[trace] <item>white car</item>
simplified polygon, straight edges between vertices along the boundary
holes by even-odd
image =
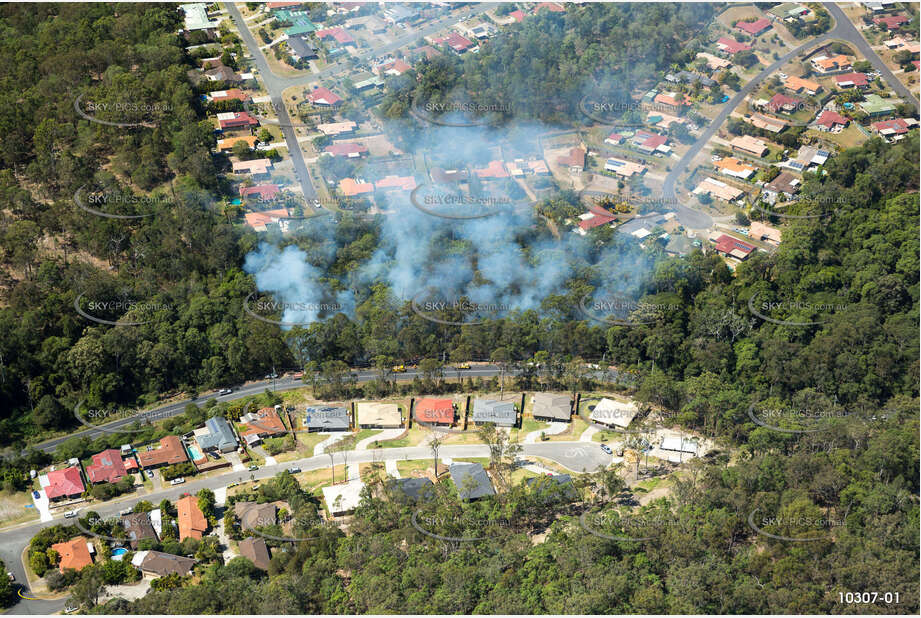
[[[131,508],[127,508],[119,511],[119,515],[122,516],[128,515],[132,513],[132,509]]]
[[[73,518],[78,516],[78,510],[72,510],[64,513],[64,517],[67,518]]]
[[[183,484],[185,481],[185,479],[180,477],[181,478],[177,478],[170,481],[170,485],[174,486],[177,485]]]

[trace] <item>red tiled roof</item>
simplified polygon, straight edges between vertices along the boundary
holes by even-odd
[[[247,186],[249,187],[240,186],[239,190],[240,196],[244,198],[252,196],[258,196],[263,200],[272,200],[277,196],[280,190],[280,186],[276,184],[261,184],[263,185]]]
[[[654,150],[660,146],[665,144],[668,140],[667,136],[657,134],[641,130],[638,130],[635,135],[634,142],[637,145],[647,149]]]
[[[516,10],[509,13],[509,16],[513,17],[516,21],[517,22],[522,22],[525,17],[525,14],[520,10]]]
[[[208,526],[207,520],[198,506],[198,498],[194,496],[190,495],[182,498],[177,501],[177,516],[179,531],[179,540],[181,541],[189,537],[200,539],[207,530]]]
[[[871,128],[877,132],[881,132],[885,131],[897,135],[907,133],[909,129],[909,125],[901,118],[893,119],[872,123]]]
[[[233,112],[233,118],[227,118],[219,119],[221,129],[242,127],[247,126],[254,126],[259,124],[259,120],[253,117],[246,111],[242,112]]]
[[[456,51],[462,51],[474,46],[473,43],[465,37],[455,32],[450,32],[448,35],[434,39],[433,42],[437,44],[444,44]]]
[[[454,409],[452,399],[423,398],[417,401],[414,408],[413,414],[416,421],[426,423],[452,424],[454,421]]]
[[[749,45],[740,42],[728,37],[722,37],[718,39],[717,44],[725,49],[726,52],[730,54],[734,54],[740,51],[752,49]]]
[[[257,418],[256,420],[245,423],[247,429],[241,432],[241,436],[256,435],[273,435],[287,432],[283,422],[274,408],[267,407],[259,410],[256,414]]]
[[[375,183],[375,187],[378,189],[398,189],[406,191],[413,191],[416,187],[416,183],[413,176],[407,176],[403,177],[394,175],[389,175]]]
[[[795,106],[799,104],[799,100],[785,95],[781,93],[777,93],[771,98],[766,107],[775,113],[786,106],[790,105]]]
[[[342,156],[349,157],[353,155],[360,155],[367,152],[368,148],[360,143],[350,142],[344,142],[329,145],[324,148],[324,152],[332,154],[334,156]]]
[[[849,124],[849,119],[841,115],[834,111],[826,110],[820,114],[816,120],[816,124],[822,125],[829,129],[833,128],[834,125],[838,124],[845,125]]]
[[[874,18],[874,23],[878,25],[884,25],[889,29],[893,29],[897,28],[901,25],[910,21],[907,16],[899,14],[897,15],[878,17]]]
[[[70,467],[65,469],[52,471],[47,474],[49,484],[45,489],[46,496],[50,499],[66,496],[74,496],[82,494],[85,488],[81,475],[79,467]]]
[[[160,447],[150,451],[137,451],[138,459],[142,467],[148,467],[166,464],[170,465],[183,462],[188,461],[185,449],[180,439],[176,436],[172,435],[164,436],[160,441]]]
[[[316,31],[316,36],[321,39],[330,37],[332,38],[341,44],[354,43],[354,39],[346,30],[341,27],[336,27],[332,28],[329,28]]]
[[[853,73],[842,74],[834,76],[835,81],[838,86],[849,82],[856,86],[865,86],[869,83],[866,75],[862,73],[852,72]]]
[[[126,476],[127,472],[119,449],[108,449],[92,456],[93,464],[86,467],[86,472],[89,479],[90,483],[108,482],[113,483],[117,482]]]
[[[735,25],[735,27],[753,36],[772,26],[770,20],[762,17],[753,22],[738,21]]]
[[[234,99],[246,102],[250,96],[239,89],[235,88],[224,91],[215,91],[210,93],[210,98],[214,101],[220,101]]]
[[[66,569],[70,569],[79,570],[88,566],[93,563],[92,557],[87,546],[87,539],[83,537],[76,537],[68,541],[51,545],[51,548],[58,553],[60,557],[59,568],[62,572]]]
[[[504,178],[509,177],[509,174],[505,168],[502,161],[498,160],[492,160],[486,168],[476,169],[474,171],[477,176],[481,178]]]
[[[592,217],[581,220],[578,225],[581,229],[586,231],[612,222],[617,218],[609,214],[601,214],[593,212]]]
[[[307,100],[313,104],[334,106],[343,100],[340,97],[325,87],[317,87],[307,95]]]
[[[746,256],[756,249],[755,247],[736,238],[724,234],[715,240],[715,247],[717,251],[728,254],[734,251],[738,251],[745,254]]]
[[[575,167],[584,168],[586,151],[579,147],[575,147],[570,150],[569,155],[558,157],[557,163],[569,167]]]
[[[555,2],[544,2],[537,4],[534,10],[535,13],[539,12],[542,9],[546,9],[552,12],[564,12],[565,9],[559,4]]]

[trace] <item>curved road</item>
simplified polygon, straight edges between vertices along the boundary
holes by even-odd
[[[681,203],[677,196],[675,189],[678,179],[719,129],[736,107],[768,77],[799,54],[805,51],[822,45],[836,39],[843,40],[854,45],[879,71],[893,89],[903,98],[918,107],[918,102],[907,89],[889,70],[856,28],[837,5],[833,3],[822,3],[835,20],[835,26],[827,32],[798,46],[775,61],[742,87],[723,107],[718,114],[697,140],[667,175],[663,185],[663,199],[673,203],[680,222],[687,227],[700,229],[712,227],[712,217]]]

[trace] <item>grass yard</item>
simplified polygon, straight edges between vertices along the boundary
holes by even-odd
[[[11,493],[3,490],[0,494],[0,525],[9,525],[37,519],[39,518],[38,510],[33,507],[27,508],[27,505],[33,505],[30,493],[23,491]]]

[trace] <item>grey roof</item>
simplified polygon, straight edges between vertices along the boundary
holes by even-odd
[[[533,417],[550,418],[556,420],[570,421],[571,417],[571,399],[566,395],[558,395],[547,393],[535,393],[533,397]]]
[[[202,449],[207,450],[216,449],[224,452],[236,449],[237,445],[236,437],[230,425],[223,417],[217,416],[207,420],[205,424],[209,433],[198,438],[198,442]]]
[[[295,54],[301,58],[309,58],[317,56],[316,48],[311,44],[299,37],[289,37],[286,41],[289,47]]]
[[[684,70],[674,73],[675,74],[670,73],[666,75],[666,80],[675,83],[684,82],[690,84],[692,84],[698,81],[703,85],[709,87],[716,83],[715,81],[705,76],[694,73]]]
[[[385,14],[395,21],[402,21],[410,18],[416,15],[418,11],[414,8],[411,8],[405,5],[397,4],[392,4],[385,9]]]
[[[161,576],[169,575],[174,573],[183,576],[187,575],[191,570],[196,561],[193,559],[157,551],[148,551],[141,562],[141,570],[151,572]]]
[[[478,463],[456,463],[450,465],[449,470],[452,480],[456,487],[460,498],[466,500],[473,499],[496,494],[490,480],[483,467]]]
[[[269,551],[264,539],[260,538],[249,537],[239,542],[239,549],[242,556],[247,558],[258,568],[264,570],[268,570],[270,561],[270,556]]]
[[[234,513],[240,520],[242,529],[248,530],[259,527],[277,524],[276,512],[276,508],[274,504],[259,504],[250,501],[248,502],[238,502],[234,504]]]
[[[560,498],[574,499],[578,497],[578,493],[575,488],[572,482],[571,476],[567,474],[557,474],[529,478],[525,480],[525,484],[529,487],[534,488],[541,488],[542,491],[547,491],[549,500]],[[555,488],[548,484],[554,482],[560,489],[558,493]]]
[[[473,421],[476,423],[483,423],[490,422],[498,425],[511,426],[515,424],[516,420],[516,412],[513,402],[507,402],[484,399],[474,399]]]
[[[132,549],[137,549],[138,541],[151,538],[157,540],[157,535],[147,512],[133,513],[123,516],[121,522],[128,535],[129,544]]]
[[[306,407],[305,425],[310,429],[316,429],[325,431],[346,430],[349,428],[349,410],[343,407]]]
[[[422,499],[428,500],[434,496],[434,486],[431,480],[427,478],[419,478],[413,477],[411,478],[405,478],[393,479],[389,482],[391,487],[401,492],[405,497],[415,501]]]

